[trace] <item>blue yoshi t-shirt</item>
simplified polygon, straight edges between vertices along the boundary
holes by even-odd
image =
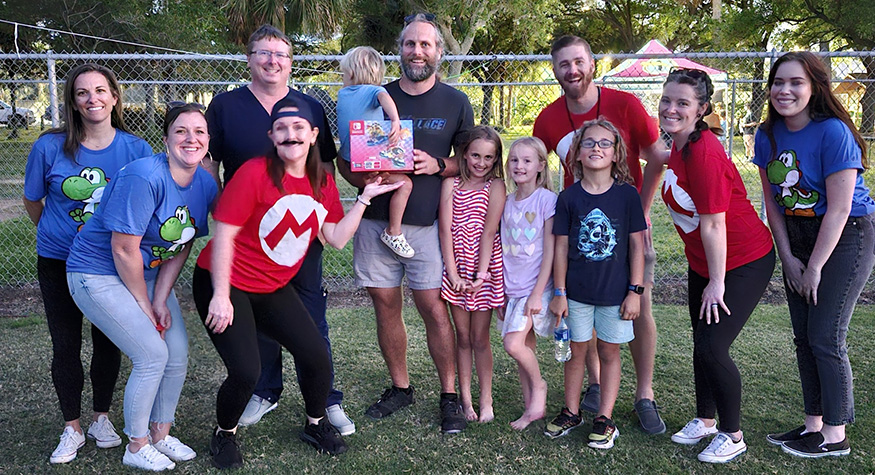
[[[190,184],[186,187],[179,186],[172,178],[165,153],[161,153],[134,162],[123,168],[107,187],[104,197],[104,202],[95,215],[75,238],[67,263],[67,271],[101,275],[118,275],[112,255],[111,244],[112,232],[142,236],[140,247],[147,280],[155,279],[158,266],[179,254],[185,245],[195,238],[208,234],[208,211],[217,194],[217,184],[205,169],[198,168]]]
[[[24,197],[31,201],[38,201],[46,197],[45,206],[37,227],[37,252],[39,256],[53,259],[66,260],[72,242],[76,234],[92,216],[100,204],[105,191],[105,187],[122,167],[133,161],[153,154],[151,147],[145,140],[117,129],[114,139],[107,148],[100,150],[93,150],[80,146],[75,160],[65,154],[63,149],[65,134],[57,133],[43,135],[35,142],[28,157],[25,174]]]

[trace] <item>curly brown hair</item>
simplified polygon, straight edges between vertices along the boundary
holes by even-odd
[[[586,131],[593,127],[600,127],[606,130],[613,135],[614,143],[613,149],[615,159],[611,169],[611,175],[613,179],[619,183],[626,183],[634,185],[634,180],[629,169],[627,161],[627,148],[620,132],[609,120],[599,118],[594,120],[586,121],[582,125],[575,133],[570,146],[568,154],[566,156],[565,166],[572,171],[573,176],[578,180],[582,179],[584,174],[583,167],[579,160],[581,144]]]

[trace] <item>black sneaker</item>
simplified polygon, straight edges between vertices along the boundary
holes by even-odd
[[[580,408],[587,412],[594,414],[598,413],[600,406],[600,385],[596,383],[588,386],[580,402]]]
[[[767,441],[772,444],[780,446],[786,442],[799,440],[810,434],[809,432],[805,432],[806,426],[802,425],[784,433],[767,434]]]
[[[414,395],[415,391],[412,385],[408,387],[408,392],[394,386],[386,389],[378,401],[373,404],[366,410],[365,415],[373,419],[382,419],[407,406],[411,405],[415,402]]]
[[[817,458],[829,456],[842,456],[850,454],[850,446],[847,437],[840,442],[828,444],[824,442],[824,438],[820,432],[812,432],[797,440],[786,441],[782,446],[783,451],[789,454],[800,457],[809,458]]]
[[[456,394],[452,393],[443,393],[440,400],[441,422],[441,433],[454,434],[459,433],[467,427],[467,422]]]
[[[237,468],[242,467],[243,461],[239,444],[234,433],[215,428],[210,443],[209,450],[212,465],[219,469]]]
[[[594,419],[593,428],[588,437],[589,441],[588,446],[593,448],[604,449],[611,449],[614,445],[614,440],[618,437],[619,432],[614,422],[608,417],[601,415]]]
[[[335,427],[331,425],[326,416],[320,419],[317,424],[306,424],[300,438],[315,448],[320,452],[324,452],[333,455],[341,454],[347,451],[348,447],[340,434]]]
[[[544,434],[552,439],[567,435],[571,430],[582,425],[582,419],[580,414],[572,414],[568,408],[566,407],[550,422],[546,426]]]

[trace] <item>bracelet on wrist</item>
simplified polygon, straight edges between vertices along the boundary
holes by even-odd
[[[567,296],[566,288],[562,287],[559,287],[554,289],[554,296]]]
[[[356,197],[356,201],[359,202],[365,206],[369,206],[371,204],[370,200],[366,200],[362,195],[357,195]]]

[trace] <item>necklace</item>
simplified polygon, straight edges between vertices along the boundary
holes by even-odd
[[[565,101],[567,117],[573,131],[577,129],[574,123],[570,110],[568,106],[567,97]],[[600,102],[601,88],[597,86],[597,101],[595,105],[596,107],[596,120],[600,115]],[[585,113],[580,115],[585,115]]]

